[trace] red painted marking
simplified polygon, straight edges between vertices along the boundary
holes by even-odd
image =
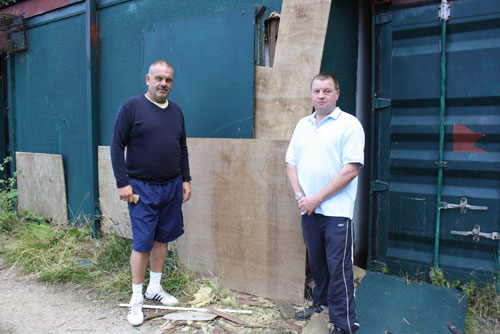
[[[97,29],[96,24],[95,22],[91,22],[90,26],[91,42],[94,47],[97,47]]]
[[[475,146],[475,143],[485,135],[482,133],[476,133],[471,130],[467,127],[463,125],[454,124],[453,129],[453,152],[466,152],[483,153],[487,153],[487,152]]]

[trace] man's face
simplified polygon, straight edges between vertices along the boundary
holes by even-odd
[[[146,74],[146,83],[148,87],[148,90],[146,94],[149,98],[159,103],[165,103],[166,99],[170,92],[172,87],[173,83],[174,76],[173,69],[163,64],[157,64],[152,67],[150,73]]]
[[[337,90],[334,83],[332,79],[323,80],[317,79],[313,81],[311,88],[311,97],[314,108],[317,112],[322,113],[330,113],[336,108],[336,104],[339,97],[339,90]]]

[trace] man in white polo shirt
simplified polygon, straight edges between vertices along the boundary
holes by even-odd
[[[313,78],[311,85],[311,99],[315,110],[312,115],[302,118],[298,123],[292,137],[286,154],[287,174],[298,202],[298,208],[302,213],[302,226],[303,236],[308,252],[308,262],[315,285],[313,289],[313,306],[297,313],[296,317],[301,320],[307,320],[314,313],[329,307],[330,325],[329,334],[340,334],[351,333],[360,328],[356,320],[352,260],[352,221],[357,188],[358,169],[364,164],[364,134],[362,126],[356,118],[337,107],[337,101],[340,94],[338,80],[330,73],[320,73]]]

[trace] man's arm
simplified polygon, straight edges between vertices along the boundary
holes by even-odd
[[[298,202],[299,209],[304,213],[308,215],[313,214],[315,209],[323,202],[342,190],[358,175],[359,163],[349,163],[344,166],[332,179],[324,188],[317,193],[313,195],[307,196],[302,197]]]
[[[190,182],[186,181],[187,182],[183,182],[183,203],[188,201],[190,199],[191,195],[191,189]]]
[[[118,193],[120,199],[130,203],[133,202],[133,189],[128,183],[128,179],[126,171],[125,163],[124,150],[128,141],[128,134],[130,130],[129,123],[125,114],[124,107],[122,103],[116,117],[110,147],[110,153],[113,171],[116,181]]]
[[[133,190],[131,186],[129,185],[125,186],[120,188],[118,188],[118,192],[120,200],[123,200],[129,203],[131,203],[134,201],[133,194]]]
[[[298,179],[298,175],[296,167],[294,165],[287,163],[287,175],[295,194],[299,194],[303,193],[303,191],[301,187]]]

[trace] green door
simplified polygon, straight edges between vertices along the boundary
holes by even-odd
[[[412,276],[421,273],[423,279],[435,263],[448,274],[448,279],[473,280],[492,284],[498,272],[500,219],[499,215],[500,191],[500,0],[464,0],[451,3],[451,16],[447,23],[446,39],[442,39],[442,25],[438,17],[438,4],[402,8],[386,7],[374,14],[374,93],[372,121],[372,221],[369,265],[372,269],[385,265],[392,273]],[[442,195],[438,202],[438,173],[440,144],[441,51],[444,45],[446,52],[446,107],[444,113],[444,145]],[[438,206],[440,214],[438,248],[435,242]],[[435,260],[436,248],[439,255]]]

